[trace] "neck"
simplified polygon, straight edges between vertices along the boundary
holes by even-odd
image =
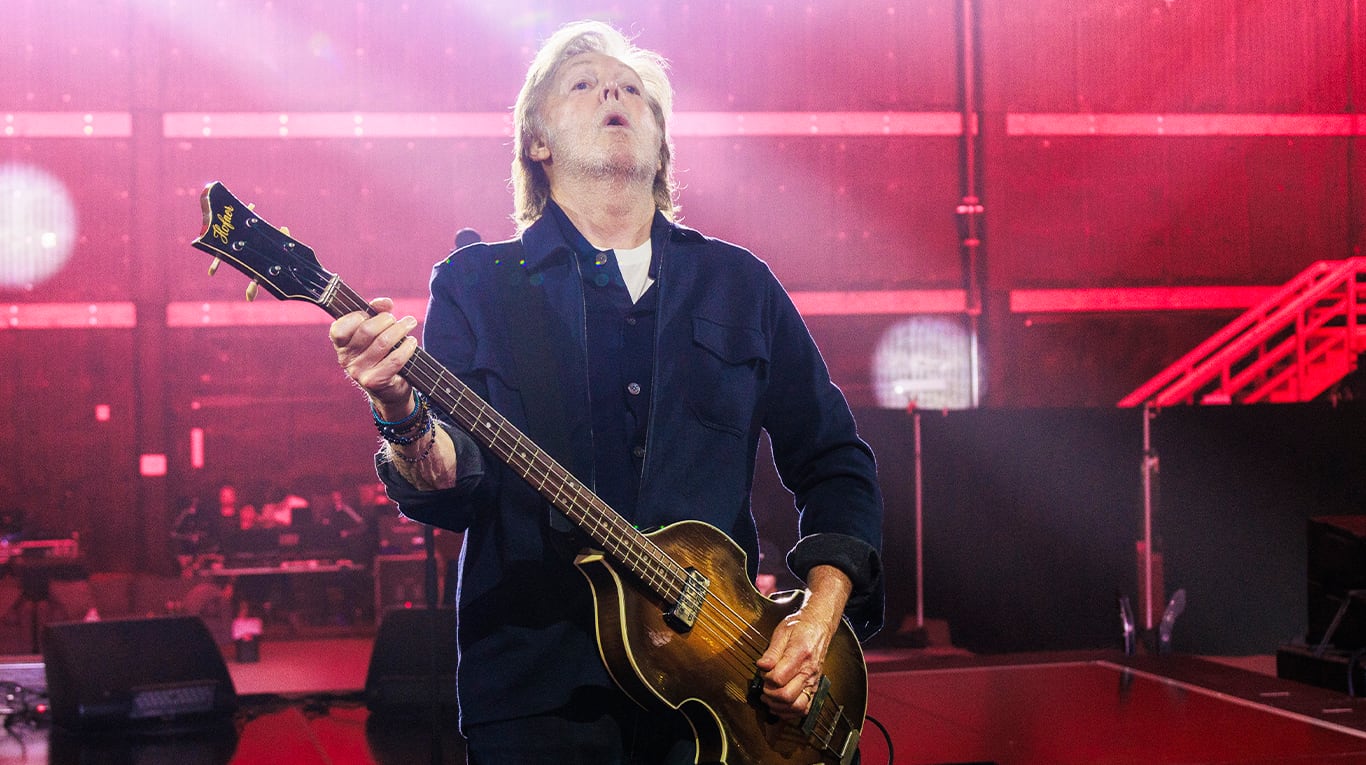
[[[594,246],[600,249],[629,249],[642,245],[649,237],[655,209],[651,188],[647,186],[643,192],[638,184],[609,179],[552,183],[551,196],[583,236]]]

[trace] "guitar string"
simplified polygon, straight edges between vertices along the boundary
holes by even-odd
[[[488,418],[493,432],[484,434],[491,440],[490,447],[497,449],[506,461],[521,459],[528,474],[526,478],[530,484],[532,468],[539,467],[543,473],[540,485],[536,487],[548,500],[566,502],[560,491],[553,496],[545,495],[543,490],[547,481],[554,475],[560,478],[559,485],[564,486],[566,481],[571,492],[569,502],[575,511],[586,518],[588,509],[599,509],[598,518],[606,520],[608,526],[617,526],[616,536],[620,537],[616,550],[617,556],[648,584],[666,588],[661,594],[667,601],[682,596],[682,587],[676,580],[687,578],[687,574],[670,556],[609,508],[560,466],[533,443],[495,411],[489,416],[490,407],[466,388],[461,381],[455,391],[467,395],[455,396],[454,407],[464,406],[462,413],[469,419],[466,428]],[[727,603],[709,589],[704,591],[704,600],[713,602],[721,611],[719,623],[714,624],[698,615],[698,621],[713,634],[749,648],[751,664],[763,653],[763,646],[749,643],[747,639],[767,640]],[[436,391],[447,371],[420,347],[410,366],[414,372],[420,372],[432,379],[424,379],[432,391]],[[824,705],[817,713],[816,728],[822,728],[827,750],[829,740],[841,721],[853,731],[854,726],[844,715],[833,694],[829,694],[830,701],[840,710],[835,719],[829,719],[832,706]],[[633,536],[644,542],[644,557],[654,560],[660,581],[641,569],[643,561],[632,564],[629,550],[622,546]],[[373,314],[367,302],[338,279],[338,293],[332,303],[342,304],[348,311],[363,310]],[[723,653],[723,659],[735,661],[733,669],[746,683],[752,675],[747,664],[731,654]],[[612,529],[604,529],[600,524],[596,530],[606,541],[613,541]],[[510,443],[506,439],[507,430],[516,436]],[[533,444],[529,451],[521,447],[523,441]],[[728,633],[727,628],[740,628],[740,634]],[[677,589],[668,589],[670,583]],[[670,573],[675,581],[669,582]],[[514,468],[523,466],[513,463]],[[586,491],[588,500],[583,501]]]

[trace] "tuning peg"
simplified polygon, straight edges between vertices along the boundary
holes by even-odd
[[[255,300],[259,287],[259,283],[253,280],[248,285],[246,289],[246,300],[250,302]]]
[[[208,269],[208,276],[214,276],[221,263],[221,260],[217,258],[214,258],[211,263]]]

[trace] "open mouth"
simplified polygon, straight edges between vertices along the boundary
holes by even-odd
[[[607,114],[602,124],[607,127],[630,127],[629,121],[624,114],[612,112]]]

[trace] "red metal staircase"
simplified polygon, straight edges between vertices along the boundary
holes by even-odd
[[[1252,308],[1118,403],[1122,407],[1146,405],[1285,403],[1311,401],[1357,368],[1358,355],[1366,349],[1366,329],[1361,323],[1366,294],[1366,256],[1343,260],[1316,262],[1259,305]]]

